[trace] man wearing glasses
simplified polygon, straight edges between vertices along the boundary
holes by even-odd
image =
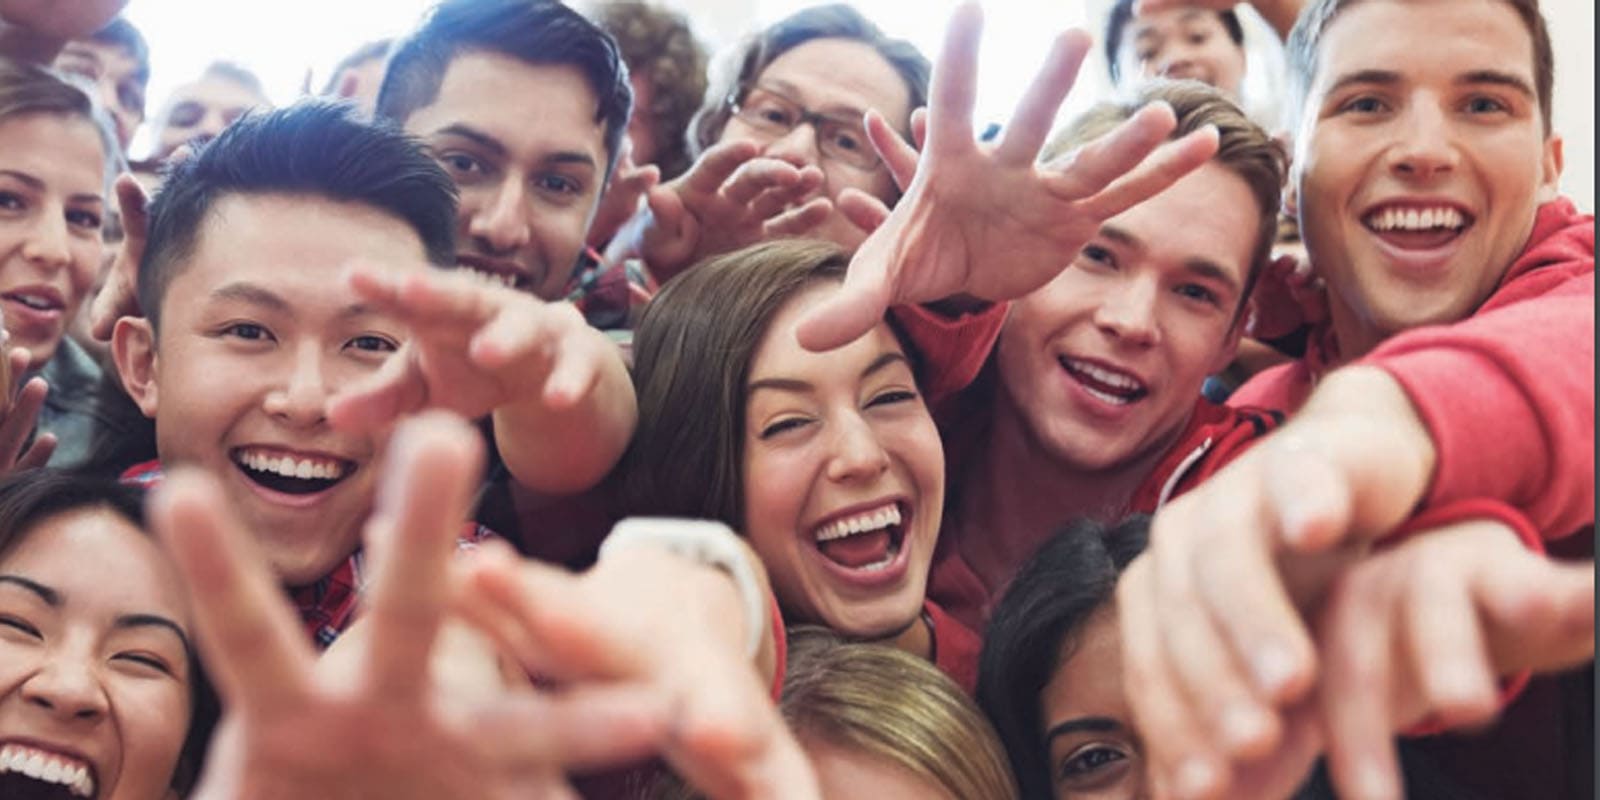
[[[771,238],[803,236],[827,239],[852,250],[866,236],[866,231],[900,195],[894,181],[868,141],[863,119],[869,110],[881,115],[901,136],[909,138],[911,110],[926,104],[930,67],[925,57],[909,43],[887,38],[876,26],[845,5],[808,8],[758,33],[737,56],[741,69],[707,94],[713,98],[690,122],[689,142],[697,161],[685,175],[645,193],[647,207],[616,236],[606,260],[641,257],[655,278],[664,281],[702,259]]]

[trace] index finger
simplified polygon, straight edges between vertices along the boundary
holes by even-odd
[[[685,191],[713,196],[739,166],[758,155],[759,150],[753,143],[741,141],[718,143],[706,150],[683,177],[681,185]]]
[[[1073,86],[1084,59],[1093,43],[1084,31],[1073,29],[1062,33],[1053,42],[1045,63],[1034,78],[1004,131],[994,155],[1003,163],[1032,164],[1049,134],[1061,104]]]
[[[179,468],[167,476],[148,501],[151,526],[165,543],[182,576],[199,635],[197,645],[225,701],[245,712],[282,712],[307,694],[314,654],[277,581],[262,560],[247,531],[240,526],[213,477]]]
[[[427,679],[429,658],[450,596],[449,568],[458,532],[470,515],[470,500],[483,457],[476,430],[449,414],[425,414],[403,424],[394,435],[366,534],[374,571],[367,595],[371,636],[366,653],[366,674],[379,694],[395,697],[414,696]]]
[[[979,5],[969,0],[960,4],[951,15],[940,54],[933,68],[930,91],[928,144],[930,149],[951,145],[970,146],[974,139],[971,122],[975,103],[978,51],[984,17]]]

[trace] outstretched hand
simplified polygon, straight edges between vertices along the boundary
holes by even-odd
[[[907,191],[885,221],[855,252],[843,290],[810,312],[798,331],[804,347],[822,351],[854,340],[875,325],[891,305],[928,302],[963,294],[989,300],[1015,299],[1045,284],[1067,265],[1104,220],[1161,191],[1214,155],[1218,134],[1210,127],[1166,143],[1177,121],[1166,104],[1150,105],[1100,139],[1051,163],[1038,164],[1036,158],[1090,46],[1090,37],[1077,29],[1060,34],[996,146],[979,145],[972,130],[977,55],[982,19],[978,5],[968,2],[958,8],[948,25],[944,47],[934,68],[926,143]],[[894,154],[904,153],[904,144],[880,116],[868,114],[866,131],[896,173]]]
[[[8,395],[0,401],[0,477],[16,472],[44,466],[49,460],[57,443],[56,435],[48,432],[35,432],[38,416],[48,391],[47,383],[43,378],[35,376],[26,380],[13,396],[13,387],[0,384],[0,390]],[[26,348],[12,347],[5,352],[7,374],[19,379],[23,377],[30,366],[31,354]]]
[[[481,448],[463,421],[432,414],[406,423],[396,432],[377,503],[365,532],[374,574],[366,591],[368,635],[357,644],[355,675],[323,673],[285,597],[211,476],[176,469],[151,500],[152,523],[173,552],[194,609],[200,652],[228,708],[195,796],[204,800],[227,798],[301,798],[570,797],[563,770],[631,760],[651,751],[665,730],[667,709],[651,691],[618,683],[575,686],[558,696],[508,691],[488,699],[448,696],[430,678],[430,659],[448,607],[450,559],[482,458]]]

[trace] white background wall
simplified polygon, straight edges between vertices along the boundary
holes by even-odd
[[[149,107],[153,115],[173,87],[197,76],[208,62],[219,57],[237,61],[260,73],[275,101],[290,102],[308,82],[318,89],[334,64],[346,53],[374,38],[402,34],[412,26],[433,0],[132,0],[126,13],[151,41],[153,65]],[[1004,122],[1056,32],[1074,24],[1097,32],[1111,0],[985,0],[987,24],[980,66],[979,122]],[[1565,189],[1586,209],[1594,209],[1594,72],[1595,10],[1593,0],[1543,0],[1553,37],[1557,68],[1555,126],[1566,139]],[[657,0],[687,10],[703,40],[719,46],[808,4],[811,0]],[[938,50],[944,23],[956,0],[854,0],[856,5],[893,35],[911,39],[932,57]],[[1103,62],[1096,50],[1062,112],[1072,114],[1099,99],[1109,89]],[[1270,94],[1279,75],[1273,46],[1254,43],[1248,93]],[[1252,41],[1266,28],[1251,27]],[[1262,116],[1271,108],[1252,108]],[[143,152],[142,141],[135,144],[134,152]]]

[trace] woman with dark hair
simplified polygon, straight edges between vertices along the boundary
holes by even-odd
[[[841,349],[819,354],[801,348],[793,331],[800,317],[837,289],[845,270],[846,254],[828,243],[790,240],[760,245],[706,262],[668,284],[647,308],[635,333],[635,379],[640,425],[618,472],[623,514],[718,519],[743,534],[762,561],[787,622],[822,624],[852,639],[884,641],[933,661],[965,687],[971,686],[977,638],[924,600],[927,576],[942,518],[944,465],[940,442],[919,388],[917,359],[887,320]]]
[[[30,470],[0,481],[0,797],[73,796],[134,800],[152,800],[185,794],[196,780],[218,705],[200,670],[193,645],[191,613],[171,560],[143,528],[142,491],[113,482],[51,470]]]
[[[702,259],[775,237],[808,235],[852,249],[866,237],[854,210],[866,206],[883,209],[899,200],[900,189],[868,139],[863,118],[869,112],[880,114],[903,139],[911,140],[911,112],[927,103],[931,69],[928,59],[909,42],[890,38],[852,6],[835,4],[804,9],[745,39],[726,55],[725,69],[713,68],[704,103],[689,124],[688,144],[695,163],[684,176],[647,192],[649,213],[643,213],[621,231],[608,254],[612,261],[637,254],[656,277],[664,281]]]

